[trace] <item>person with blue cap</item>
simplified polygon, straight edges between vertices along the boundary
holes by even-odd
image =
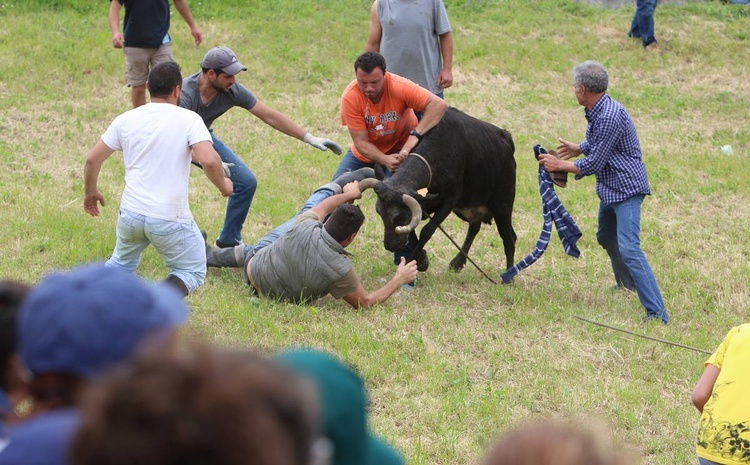
[[[367,415],[368,396],[362,378],[348,365],[331,354],[317,350],[303,349],[296,349],[278,354],[276,359],[279,363],[311,381],[316,388],[320,407],[320,433],[330,441],[331,456],[330,465],[402,465],[404,461],[400,454],[391,446],[373,434],[368,426]]]
[[[172,286],[161,284],[147,284],[130,273],[100,264],[95,264],[48,276],[30,292],[21,305],[17,321],[18,353],[30,376],[30,390],[33,401],[30,417],[10,430],[8,444],[0,453],[0,465],[52,465],[66,463],[69,443],[78,422],[77,404],[84,388],[103,373],[147,347],[162,348],[169,344],[178,327],[186,321],[189,312],[180,295]]]

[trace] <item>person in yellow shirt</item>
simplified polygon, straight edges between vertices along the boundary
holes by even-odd
[[[705,370],[692,392],[692,402],[701,414],[697,443],[698,465],[745,465],[750,464],[750,394],[750,372],[747,368],[750,361],[750,324],[744,324],[731,328],[721,344],[705,363]]]

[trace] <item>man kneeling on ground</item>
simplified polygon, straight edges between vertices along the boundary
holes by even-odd
[[[254,293],[280,300],[298,303],[317,299],[330,293],[335,299],[343,299],[354,308],[366,308],[385,301],[405,283],[413,282],[416,277],[417,269],[415,260],[407,263],[403,257],[393,278],[381,288],[368,294],[362,286],[345,249],[354,239],[364,221],[364,216],[359,207],[349,204],[360,197],[359,180],[375,176],[372,168],[363,168],[340,176],[330,183],[316,189],[296,216],[267,234],[254,246],[240,246],[222,249],[207,245],[207,266],[212,267],[243,267],[247,284],[252,287]]]

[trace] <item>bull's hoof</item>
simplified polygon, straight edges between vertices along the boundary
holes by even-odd
[[[449,269],[452,271],[457,272],[461,271],[464,267],[466,263],[466,257],[462,254],[458,254],[449,264]]]
[[[429,260],[427,254],[425,250],[422,250],[416,258],[417,264],[417,268],[419,272],[423,272],[427,270],[429,266]]]

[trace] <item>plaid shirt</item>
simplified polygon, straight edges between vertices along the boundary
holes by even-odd
[[[632,120],[623,106],[605,93],[591,110],[586,109],[585,114],[588,124],[585,141],[581,142],[580,149],[586,157],[579,159],[574,162],[581,172],[575,176],[576,180],[588,175],[596,175],[596,192],[604,205],[622,201],[637,195],[650,195],[650,188],[637,134]]]

